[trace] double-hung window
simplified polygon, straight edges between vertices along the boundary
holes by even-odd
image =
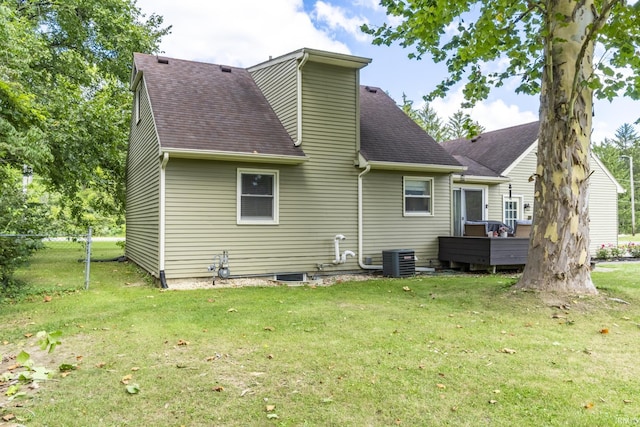
[[[433,215],[433,178],[409,177],[404,177],[404,216],[428,216]]]
[[[278,210],[278,171],[268,170],[238,169],[237,176],[237,224],[278,224],[279,217]]]
[[[137,124],[140,122],[141,118],[140,110],[141,108],[140,104],[141,100],[141,94],[142,82],[139,82],[139,83],[135,91],[134,100],[134,115],[135,123]]]

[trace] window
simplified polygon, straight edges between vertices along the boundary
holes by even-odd
[[[141,118],[140,113],[140,105],[141,89],[142,85],[143,84],[139,83],[135,91],[134,102],[134,114],[135,122],[136,124],[140,122]]]
[[[238,169],[237,188],[237,224],[278,224],[278,171]]]
[[[433,214],[432,198],[433,188],[433,178],[404,177],[404,216],[425,216]]]

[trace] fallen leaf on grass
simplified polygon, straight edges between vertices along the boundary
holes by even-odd
[[[48,295],[44,297],[44,302],[51,302],[52,300],[52,296],[48,296]]]
[[[29,338],[33,336],[33,334],[31,333],[26,333],[23,335],[27,338]]]
[[[499,401],[492,399],[487,402],[490,404],[495,404]]]
[[[627,404],[632,403],[632,400],[626,399],[625,400],[624,398],[623,403]]]
[[[276,406],[274,405],[266,405],[265,410],[268,412],[273,412],[275,410]]]
[[[275,331],[275,328],[271,326],[267,326],[263,328],[265,329],[263,330],[267,331],[271,331],[271,332]]]
[[[213,388],[213,391],[220,392],[224,391],[224,387],[220,386],[217,386]]]
[[[185,340],[181,339],[179,341],[178,339],[177,345],[180,346],[185,346],[189,345],[189,342]]]
[[[100,362],[96,364],[95,367],[98,368],[102,368],[106,366],[106,363],[104,362]]]
[[[412,290],[407,286],[404,286],[402,289],[404,290],[402,291],[409,292]]]
[[[59,369],[60,372],[67,372],[72,371],[77,369],[77,366],[69,364],[61,364],[58,369]]]
[[[504,349],[499,350],[499,352],[507,354],[516,354],[516,350],[511,349],[507,348],[502,348]]]
[[[268,354],[267,357],[269,359],[273,359],[274,358],[273,354]]]
[[[140,392],[140,388],[138,384],[130,384],[132,385],[128,385],[126,388],[127,393],[132,394],[137,394]]]
[[[125,385],[129,384],[129,382],[132,378],[132,375],[130,374],[125,376],[121,379],[121,383]]]
[[[2,419],[3,421],[8,422],[14,419],[15,419],[15,415],[11,413],[9,413],[4,415],[3,414]]]
[[[584,405],[585,410],[586,409],[590,409],[594,407],[594,403],[590,402]]]
[[[609,333],[609,329],[608,328],[604,328],[599,331],[602,334],[607,334]]]
[[[277,414],[273,413],[269,413],[271,414],[267,414],[267,418],[270,419],[277,419],[279,418]]]
[[[226,311],[229,312],[236,312],[238,311],[234,308],[230,308]]]
[[[446,389],[446,385],[439,383],[435,385],[440,389]]]

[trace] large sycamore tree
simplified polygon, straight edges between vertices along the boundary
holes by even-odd
[[[597,292],[590,275],[588,199],[590,174],[589,159],[594,95],[609,99],[622,94],[638,100],[640,92],[640,6],[620,0],[549,0],[545,1],[499,0],[476,1],[452,0],[441,2],[430,0],[382,0],[392,23],[376,27],[364,26],[363,30],[373,35],[375,44],[398,44],[411,48],[409,56],[419,59],[424,56],[446,64],[450,76],[435,88],[430,96],[444,96],[451,87],[464,80],[464,95],[469,104],[485,99],[491,87],[503,85],[508,79],[517,78],[517,92],[540,95],[540,122],[537,169],[531,179],[535,180],[534,221],[527,264],[517,287],[553,292],[593,294]]]

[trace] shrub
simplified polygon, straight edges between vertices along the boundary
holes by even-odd
[[[602,243],[601,247],[596,250],[596,259],[606,259],[610,258],[610,252],[608,248],[603,244]]]
[[[611,256],[614,258],[618,258],[622,257],[626,254],[627,248],[624,246],[615,246],[611,245],[610,250]]]
[[[15,176],[8,166],[0,168],[0,236],[0,275],[0,293],[5,292],[13,285],[13,274],[17,268],[27,262],[30,255],[43,246],[42,241],[36,237],[27,237],[44,231],[50,222],[48,212],[48,207],[40,203],[32,203],[28,202]]]
[[[633,243],[629,243],[627,249],[631,257],[638,258],[640,258],[640,245],[637,245]]]

